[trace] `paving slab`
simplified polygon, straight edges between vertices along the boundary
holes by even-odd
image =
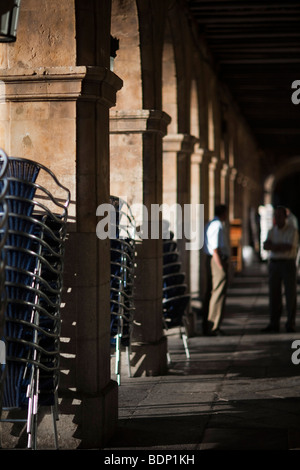
[[[122,382],[119,388],[119,416],[118,429],[104,450],[184,450],[197,452],[211,450],[300,450],[300,365],[292,363],[293,341],[300,339],[300,321],[297,333],[286,333],[284,329],[285,317],[282,318],[282,332],[278,334],[262,334],[261,329],[268,324],[268,297],[266,264],[257,264],[234,278],[229,290],[223,325],[225,336],[205,337],[200,334],[189,339],[190,360],[186,358],[181,339],[176,334],[168,336],[168,342],[171,361],[167,375],[158,377],[127,377],[125,368],[122,374]]]

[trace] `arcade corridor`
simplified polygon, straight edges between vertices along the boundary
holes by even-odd
[[[299,131],[300,91],[300,1],[259,0],[32,0],[0,0],[1,26],[8,25],[9,31],[0,31],[0,147],[8,156],[31,160],[47,167],[70,192],[63,269],[60,336],[59,380],[53,388],[59,405],[58,442],[60,449],[171,448],[300,448],[299,367],[291,362],[291,344],[300,332],[290,335],[263,336],[259,330],[267,324],[268,308],[265,263],[243,271],[250,257],[260,258],[262,238],[272,223],[272,203],[287,204],[300,221],[299,191],[300,173]],[[199,246],[193,251],[187,248],[190,233],[198,235],[219,204],[227,204],[231,257],[237,270],[230,292],[224,326],[227,335],[215,339],[203,337],[199,332],[200,310],[207,282],[203,251]],[[161,227],[166,220],[176,239],[175,263],[184,275],[183,294],[188,301],[180,311],[187,325],[191,358],[186,359],[181,339],[164,333],[164,237],[143,237],[138,230],[129,237],[127,256],[97,231],[112,200],[127,203],[136,228]],[[131,347],[132,379],[127,377],[125,364],[120,387],[112,366],[112,358],[122,333]],[[53,448],[52,416],[43,409],[37,428],[37,448]],[[2,447],[24,448],[24,436],[10,422],[2,425]],[[131,275],[118,280],[118,300],[114,282],[119,276],[115,255],[129,260]],[[202,220],[190,216],[185,206],[203,209]],[[0,336],[4,333],[5,313],[0,320]],[[119,330],[113,329],[116,304]],[[168,368],[168,347],[173,362]],[[164,207],[158,217],[153,208]],[[176,218],[169,210],[176,205]]]
[[[167,376],[159,377],[128,378],[124,367],[123,381],[119,391],[119,421],[117,433],[107,446],[107,450],[149,449],[154,450],[283,450],[300,449],[300,426],[299,365],[292,364],[292,355],[295,350],[291,347],[294,340],[300,339],[300,333],[285,333],[283,316],[281,333],[268,335],[260,332],[268,321],[268,310],[266,264],[249,267],[242,275],[236,276],[229,291],[224,326],[225,337],[209,338],[199,335],[189,339],[190,359],[186,359],[181,340],[174,334],[170,339],[170,350],[172,363]]]

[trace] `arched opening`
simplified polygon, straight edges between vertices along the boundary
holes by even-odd
[[[296,216],[299,224],[300,216],[300,205],[299,201],[300,181],[300,157],[296,156],[287,163],[286,162],[281,165],[271,174],[265,179],[264,186],[264,196],[263,205],[259,207],[260,219],[261,241],[261,255],[265,260],[267,256],[262,247],[262,242],[272,224],[273,207],[280,205],[284,205],[290,209],[292,213]]]
[[[300,219],[300,197],[299,199],[300,191],[300,156],[297,156],[290,160],[288,165],[284,163],[272,174],[265,179],[264,188],[264,205],[271,204],[274,206],[279,205],[285,205],[292,211],[299,221]]]
[[[213,151],[215,147],[215,139],[214,132],[215,132],[214,128],[213,109],[213,105],[211,100],[209,100],[208,105],[208,146],[209,150]]]
[[[176,134],[178,126],[177,111],[177,96],[176,75],[174,54],[174,50],[173,46],[170,31],[169,24],[167,21],[166,26],[164,44],[163,48],[162,71],[162,108],[171,118],[171,122],[168,128],[168,134]]]
[[[299,171],[286,176],[277,181],[274,187],[272,197],[272,203],[274,207],[278,205],[283,205],[289,208],[293,214],[297,217],[299,224],[300,218],[300,169]]]

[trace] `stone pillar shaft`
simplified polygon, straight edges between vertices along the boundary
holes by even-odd
[[[202,156],[203,152],[200,149],[196,149],[191,157],[191,205],[201,204],[201,166]],[[192,256],[190,258],[190,289],[193,297],[198,299],[200,291],[200,250],[196,252],[192,252]],[[197,230],[203,230],[204,227],[198,227],[197,225]],[[191,223],[195,222],[193,219]]]
[[[170,119],[164,112],[152,110],[132,110],[130,111],[111,111],[111,193],[115,196],[126,198],[135,216],[137,225],[142,225],[144,215],[140,208],[143,204],[148,214],[148,227],[151,227],[153,212],[152,204],[162,205],[162,139]],[[151,233],[149,229],[148,236],[136,241],[137,259],[135,294],[135,320],[132,349],[133,353],[132,364],[134,375],[158,375],[166,372],[166,339],[163,334],[162,323],[162,243],[161,236],[157,239],[151,239]]]
[[[86,448],[100,447],[112,433],[117,420],[117,385],[110,380],[110,349],[109,345],[110,305],[109,299],[110,269],[109,242],[96,239],[96,208],[100,204],[109,200],[109,142],[108,131],[109,107],[114,105],[117,90],[121,87],[121,79],[103,67],[75,67],[52,67],[36,69],[11,69],[1,72],[1,79],[5,84],[5,105],[10,119],[0,121],[0,126],[5,136],[4,142],[8,154],[35,160],[49,167],[63,184],[71,190],[71,199],[68,226],[69,235],[66,245],[64,287],[64,306],[62,310],[61,376],[59,392],[59,407],[60,419],[58,423],[59,441],[60,448],[75,448],[79,446]],[[38,430],[38,445],[45,447],[54,445],[50,431],[51,423],[46,416]],[[8,446],[15,446],[8,433],[6,433]]]

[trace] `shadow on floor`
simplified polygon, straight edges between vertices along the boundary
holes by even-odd
[[[205,412],[182,416],[174,411],[172,416],[141,417],[120,421],[117,432],[112,440],[106,448],[116,448],[120,449],[129,448],[171,448],[169,447],[201,450],[208,449],[242,449],[287,450],[291,447],[291,443],[297,437],[297,445],[299,444],[300,430],[300,398],[295,397],[285,399],[249,400],[237,400],[225,402],[218,406],[217,410],[210,413]],[[160,410],[151,410],[156,414]],[[291,420],[291,413],[293,409],[293,419]]]
[[[259,331],[268,323],[268,308],[266,274],[259,269],[237,276],[229,291],[224,322],[225,336],[210,338],[199,335],[189,339],[190,359],[186,358],[180,337],[169,338],[169,349],[172,361],[166,377],[148,378],[143,377],[125,380],[119,393],[120,415],[117,431],[105,449],[218,450],[277,450],[300,449],[300,408],[299,379],[300,367],[292,363],[292,342],[300,337],[300,333],[289,334],[285,333],[266,335]]]

